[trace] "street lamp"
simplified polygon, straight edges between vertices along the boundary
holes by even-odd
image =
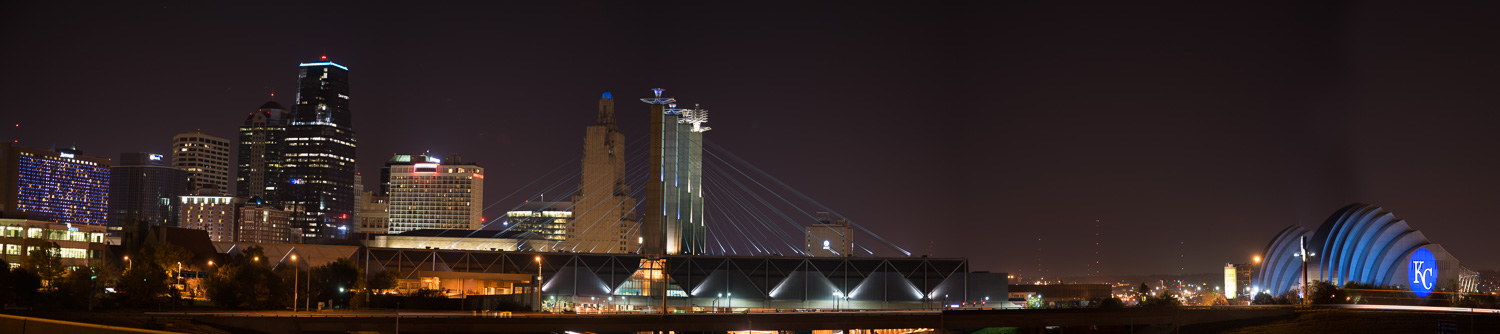
[[[1310,302],[1310,295],[1308,289],[1308,276],[1307,263],[1310,257],[1316,256],[1316,253],[1309,253],[1306,248],[1307,241],[1305,236],[1300,238],[1299,237],[1300,244],[1299,252],[1292,255],[1301,258],[1302,262],[1302,274],[1303,272],[1302,293],[1303,303],[1306,304]]]
[[[534,259],[537,264],[536,288],[537,298],[537,306],[538,311],[542,311],[542,271],[541,262],[542,258],[538,255]]]
[[[300,268],[294,266],[294,297],[292,302],[293,312],[296,312],[296,302],[298,299],[298,292],[300,280]],[[296,261],[297,257],[295,254],[290,256],[291,261]]]
[[[127,254],[127,256],[124,256],[124,260],[127,262],[127,270],[131,269],[132,267],[133,262],[131,262],[130,258]]]

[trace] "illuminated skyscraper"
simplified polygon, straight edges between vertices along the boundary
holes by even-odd
[[[23,218],[64,223],[83,223],[104,225],[106,221],[109,194],[110,164],[108,159],[84,156],[77,148],[61,149],[53,151],[14,146],[10,143],[0,143],[0,208],[7,218]]]
[[[389,233],[395,234],[420,229],[447,229],[480,230],[482,220],[483,168],[474,164],[450,159],[447,164],[421,163],[391,166],[388,214],[389,218]]]
[[[148,226],[178,226],[178,210],[181,196],[188,194],[188,175],[186,171],[173,167],[168,164],[164,155],[147,153],[122,153],[118,165],[110,167],[110,192],[108,221],[111,234],[117,235],[126,222],[144,222]]]
[[[332,62],[300,63],[298,97],[284,143],[283,177],[287,179],[286,187],[277,189],[284,205],[298,206],[305,209],[293,215],[293,226],[302,229],[304,243],[318,243],[324,238],[343,239],[354,228],[353,216],[358,207],[354,186],[356,171],[355,160],[356,144],[350,109],[350,90],[347,67]]]
[[[625,182],[626,161],[624,136],[618,129],[615,116],[615,106],[610,92],[604,92],[601,97],[595,125],[587,127],[586,132],[579,193],[573,196],[572,216],[576,217],[563,233],[568,246],[564,250],[591,253],[627,253],[635,251],[640,247],[634,209],[636,202],[631,196],[631,189]]]
[[[236,196],[243,198],[260,198],[267,203],[274,205],[280,201],[278,191],[287,182],[283,176],[283,141],[291,120],[290,112],[274,101],[269,101],[250,114],[239,129],[238,176],[236,180]]]
[[[711,129],[701,125],[707,121],[707,111],[700,109],[677,109],[675,99],[661,97],[663,89],[656,88],[655,97],[640,99],[650,105],[650,137],[648,153],[649,164],[645,206],[647,211],[642,225],[645,254],[702,254],[706,252],[702,172],[703,132]]]
[[[206,188],[213,188],[225,193],[229,191],[230,148],[228,140],[204,134],[199,131],[194,131],[173,136],[172,162],[173,166],[188,172],[191,191]]]

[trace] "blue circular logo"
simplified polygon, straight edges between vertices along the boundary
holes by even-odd
[[[1435,259],[1432,253],[1426,248],[1419,248],[1411,255],[1409,266],[1409,275],[1411,290],[1419,297],[1427,297],[1432,291],[1436,284],[1437,276],[1437,272]]]

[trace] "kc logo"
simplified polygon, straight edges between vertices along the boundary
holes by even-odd
[[[1413,272],[1412,274],[1413,280],[1412,284],[1415,286],[1419,284],[1425,289],[1431,289],[1433,284],[1429,279],[1434,269],[1429,266],[1424,267],[1425,261],[1413,261],[1412,263]]]
[[[1428,249],[1423,248],[1419,248],[1410,257],[1410,267],[1411,291],[1415,293],[1418,297],[1427,297],[1432,291],[1438,278],[1438,273],[1434,256]]]

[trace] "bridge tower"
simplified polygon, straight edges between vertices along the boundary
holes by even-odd
[[[696,107],[689,109],[678,109],[674,98],[662,97],[663,88],[655,88],[653,97],[640,100],[650,105],[650,146],[648,150],[649,168],[644,207],[645,214],[642,226],[643,254],[704,254],[706,250],[706,227],[704,211],[702,172],[703,133],[711,128],[702,126],[707,120],[707,111]]]

